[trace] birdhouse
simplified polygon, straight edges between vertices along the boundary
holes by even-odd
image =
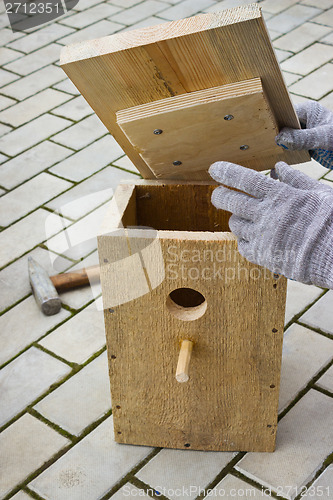
[[[207,172],[210,164],[219,160],[227,160],[258,170],[270,169],[280,159],[294,164],[309,160],[307,153],[286,151],[275,145],[274,137],[283,126],[300,127],[291,102],[258,5],[254,4],[124,33],[64,48],[61,59],[62,67],[144,177],[137,182],[121,184],[114,195],[107,218],[107,230],[98,240],[114,422],[115,440],[121,443],[199,450],[273,451],[275,446],[286,289],[286,279],[244,259],[237,250],[237,241],[227,225],[230,213],[214,208],[209,199],[215,186]]]

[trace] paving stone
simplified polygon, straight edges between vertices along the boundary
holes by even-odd
[[[11,226],[0,233],[0,268],[11,262],[39,244],[46,240],[47,236],[54,235],[68,225],[68,221],[65,219],[50,213],[43,209],[39,209]]]
[[[333,367],[332,367],[317,381],[317,385],[328,391],[332,392],[333,394]]]
[[[52,23],[52,24],[44,28],[34,32],[24,37],[14,41],[9,44],[8,47],[16,49],[26,53],[29,53],[36,50],[41,48],[63,37],[68,35],[74,31],[72,28],[63,25],[58,23]]]
[[[321,40],[323,43],[327,43],[328,44],[333,45],[333,32],[331,28],[327,28],[328,29],[330,30],[329,34],[326,36]],[[327,27],[321,26],[324,28],[326,28]]]
[[[30,54],[20,58],[11,63],[7,64],[4,68],[15,72],[21,75],[27,75],[41,68],[46,66],[59,60],[60,51],[58,45],[54,43],[49,45]]]
[[[327,10],[313,19],[314,22],[332,27],[333,27],[333,6],[331,9]]]
[[[283,62],[281,66],[282,70],[288,71],[292,73],[297,73],[303,75],[305,75],[313,71],[320,66],[330,61],[333,57],[333,47],[320,43],[315,43],[304,50],[300,52],[296,55]]]
[[[194,488],[205,488],[228,463],[233,457],[233,453],[229,452],[208,452],[185,450],[178,450],[164,449],[145,465],[136,475],[140,480],[153,487],[168,498],[173,499],[178,497],[176,489],[189,488],[187,498],[196,498],[199,491]],[[190,486],[194,487],[191,492]]]
[[[95,304],[92,304],[76,315],[39,342],[44,347],[59,356],[71,362],[82,364],[98,351],[104,347],[105,341],[103,312],[97,310]]]
[[[90,212],[105,202],[112,197],[115,190],[120,181],[127,179],[137,180],[138,176],[113,167],[106,167],[106,168],[84,181],[62,195],[56,198],[47,204],[48,207],[71,219],[78,219]]]
[[[30,212],[71,187],[72,183],[58,178],[47,173],[42,173],[2,197],[0,201],[0,226],[6,226],[19,219]],[[20,201],[19,205],[17,202],[18,198]]]
[[[141,498],[150,498],[150,496],[145,494],[144,490],[136,488],[136,487],[129,483],[126,483],[124,486],[113,495],[111,496],[112,500],[120,500],[126,498],[136,497]]]
[[[107,130],[103,124],[97,116],[94,114],[77,123],[65,131],[58,134],[53,137],[53,141],[54,141],[68,147],[78,150],[97,140],[97,139],[106,134]]]
[[[38,468],[39,468],[65,446],[70,442],[67,439],[29,414],[25,414],[18,420],[6,429],[0,435],[0,444],[2,452],[2,456],[7,458],[2,462],[2,480],[0,484],[0,495],[3,497]]]
[[[301,77],[302,76],[298,75],[286,72],[287,71],[283,71],[283,75],[287,86],[288,87],[300,79]]]
[[[331,312],[333,305],[333,290],[330,290],[321,298],[307,311],[299,318],[299,321],[311,327],[317,328],[321,330],[326,333],[333,334],[333,320]]]
[[[11,500],[31,500],[31,496],[26,494],[24,491],[19,491],[17,494],[12,497],[11,496]]]
[[[77,121],[81,120],[89,115],[93,114],[93,111],[86,101],[81,95],[60,106],[55,109],[53,109],[52,113],[62,117]]]
[[[325,179],[327,179],[331,181],[333,181],[333,172],[331,169],[328,174],[325,175]],[[332,97],[333,99],[333,96]]]
[[[333,409],[333,399],[312,389],[288,412],[278,424],[277,445],[275,453],[248,453],[235,467],[248,477],[267,487],[272,487],[272,491],[276,492],[286,498],[295,498],[295,489],[300,490],[312,477],[332,450],[333,430],[331,423],[331,417]],[[292,494],[288,495],[287,487],[293,487]]]
[[[0,46],[3,46],[15,40],[24,36],[25,35],[21,32],[17,32],[13,33],[13,31],[9,28],[5,28],[0,30]]]
[[[262,489],[260,490],[254,487],[242,480],[229,474],[213,488],[212,489],[210,494],[209,490],[204,498],[209,498],[213,497],[222,498],[231,498],[236,499],[247,498],[253,498],[257,499],[261,498],[270,497],[270,495],[265,496]]]
[[[316,24],[311,22],[307,22],[290,32],[284,35],[274,42],[274,47],[284,50],[289,50],[296,53],[302,50],[316,41],[319,40],[326,35],[332,30],[325,26]]]
[[[34,408],[45,417],[49,420],[55,423],[72,434],[79,435],[86,427],[102,417],[105,413],[111,409],[111,405],[110,386],[108,372],[107,355],[105,351],[104,353],[94,360],[79,372],[62,385],[39,402]]]
[[[327,9],[331,7],[332,5],[332,1],[330,0],[303,0],[299,3],[306,5],[314,6],[323,9]]]
[[[141,21],[145,18],[153,15],[163,10],[168,9],[169,5],[163,2],[158,1],[154,0],[147,0],[126,10],[124,10],[112,16],[112,21],[115,22],[127,25],[131,25]]]
[[[290,92],[290,96],[293,104],[295,106],[297,104],[302,103],[306,103],[308,100],[309,99],[303,96],[297,95],[296,95],[291,92]],[[290,87],[289,90],[290,91]]]
[[[279,406],[279,411],[285,409],[295,398],[300,391],[306,387],[306,386],[315,375],[328,364],[333,357],[333,341],[313,331],[294,323],[286,332],[284,336],[281,379]]]
[[[122,31],[128,31],[136,29],[140,29],[145,27],[154,26],[168,22],[164,19],[162,19],[155,16],[151,16],[133,25],[124,28]]]
[[[134,5],[142,3],[142,0],[110,0],[108,3],[110,4],[119,6],[123,8],[129,8],[134,6]]]
[[[286,309],[285,318],[285,324],[289,323],[295,315],[300,313],[309,305],[323,293],[323,290],[314,286],[308,285],[298,282],[292,280],[288,280],[287,293]]]
[[[127,156],[124,156],[113,162],[112,163],[113,165],[122,169],[124,169],[137,174],[141,176],[140,172],[138,170],[135,166]]]
[[[88,27],[77,31],[72,34],[61,39],[58,43],[65,45],[76,43],[84,41],[98,38],[110,35],[122,29],[124,25],[107,20],[103,20]]]
[[[299,164],[293,165],[293,169],[294,168],[304,173],[310,177],[317,180],[325,174],[327,173],[327,168],[323,167],[321,164],[316,161],[312,159],[308,162],[306,162]]]
[[[201,11],[209,7],[213,4],[213,0],[186,0],[181,2],[174,6],[168,8],[158,15],[164,19],[171,20],[175,20],[184,18],[192,16]]]
[[[1,66],[14,60],[23,55],[21,52],[7,48],[2,48],[0,54],[0,64]]]
[[[48,248],[52,251],[74,260],[78,260],[86,256],[97,248],[97,235],[107,213],[109,206],[108,202],[73,224],[64,231],[51,238],[47,242]]]
[[[319,99],[329,92],[330,92],[332,87],[331,84],[333,77],[333,64],[326,64],[301,80],[292,85],[289,89],[292,92],[307,97],[314,99]]]
[[[316,497],[324,500],[333,498],[332,491],[333,493],[333,469],[332,465],[325,470],[305,493],[301,498],[312,498]]]
[[[61,23],[72,27],[80,29],[113,15],[120,11],[121,9],[110,4],[102,3],[69,17],[65,17],[65,18],[61,20]]]
[[[296,4],[281,13],[276,15],[267,21],[267,25],[269,29],[272,29],[281,33],[286,33],[294,29],[302,24],[320,13],[320,9],[303,5]]]
[[[112,417],[109,417],[92,432],[70,450],[54,464],[29,484],[29,488],[44,497],[54,500],[63,500],[70,493],[71,500],[89,500],[102,497],[124,476],[150,453],[152,449],[148,447],[125,445],[116,443],[113,438]]]
[[[242,5],[252,3],[256,3],[251,0],[221,0],[223,1],[217,3],[213,3],[210,7],[206,8],[203,8],[204,12],[217,12],[224,11],[222,10],[233,8]]]
[[[50,65],[38,71],[7,85],[1,89],[1,92],[11,97],[21,100],[25,99],[58,82],[64,79],[65,75],[62,69],[54,65]]]
[[[284,59],[290,58],[291,55],[292,57],[292,53],[290,52],[278,49],[275,49],[275,53],[280,64],[281,63],[286,60]]]
[[[19,75],[17,75],[9,71],[3,70],[5,69],[0,68],[0,87],[2,87],[10,83],[19,78]]]
[[[51,385],[59,381],[71,371],[70,367],[53,357],[34,347],[32,347],[3,368],[0,373],[0,382],[2,389],[2,402],[0,410],[0,425],[4,425],[33,401],[46,391],[48,390]]]
[[[320,100],[320,103],[324,106],[332,111],[333,111],[333,92],[327,95],[327,96]]]
[[[7,108],[12,105],[16,103],[17,102],[13,99],[11,99],[2,95],[0,95],[0,110],[6,109]]]
[[[0,123],[0,136],[2,136],[9,133],[9,132],[13,130],[12,127],[10,127],[6,125],[4,125]]]
[[[88,286],[80,288],[66,292],[62,292],[60,295],[63,304],[68,306],[73,309],[80,309],[95,298],[101,295],[101,288],[100,283],[97,283],[92,286]],[[72,270],[76,270],[95,265],[99,264],[98,253],[96,251],[81,261],[72,268]],[[99,307],[98,303],[99,302],[95,300],[94,304],[97,309],[101,311],[103,310],[103,306]]]
[[[6,309],[31,293],[28,274],[27,256],[24,256],[5,268],[0,273],[0,312]],[[66,269],[73,264],[72,262],[64,258],[51,253],[41,248],[37,247],[38,248],[28,253],[44,267],[50,275],[56,274]],[[33,336],[35,333],[32,328],[32,332]],[[29,335],[25,333],[24,336]],[[1,336],[0,338],[0,345],[1,343]],[[1,352],[0,354],[0,361],[1,359]]]
[[[67,120],[51,115],[44,115],[15,130],[0,139],[0,151],[8,155],[13,156],[18,154],[58,132],[58,131],[67,127],[72,123]]]
[[[64,147],[48,141],[45,141],[40,144],[32,148],[10,160],[1,166],[0,173],[0,185],[1,185],[8,189],[12,189],[19,184],[39,173],[73,153],[72,151]]]
[[[124,154],[124,152],[112,136],[107,135],[58,164],[50,169],[51,172],[71,180],[78,182],[88,177],[114,161]],[[1,150],[1,139],[0,141],[0,152]]]
[[[78,11],[86,10],[86,9],[91,7],[97,4],[103,3],[106,1],[104,0],[80,0],[78,4],[75,6],[75,10]],[[122,6],[121,4],[120,6]]]
[[[69,100],[71,96],[53,89],[47,89],[1,112],[0,113],[0,121],[7,124],[17,127],[43,114],[57,106]]]
[[[265,0],[260,3],[260,6],[263,10],[273,14],[277,14],[284,10],[285,10],[292,5],[298,2],[298,0],[278,0],[280,1],[272,0]]]
[[[53,88],[66,92],[73,95],[79,95],[79,91],[77,89],[68,77],[66,79],[57,84],[53,85]],[[77,32],[80,33],[81,31]]]

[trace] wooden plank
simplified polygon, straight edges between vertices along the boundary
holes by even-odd
[[[103,261],[112,261],[120,243],[112,234],[100,236],[98,242],[103,296],[106,305],[105,318],[114,420],[115,439],[121,443],[188,449],[213,450],[273,451],[275,444],[286,288],[286,280],[282,277],[277,280],[267,271],[246,261],[238,252],[236,238],[229,232],[195,231],[195,227],[190,223],[181,230],[159,230],[153,246],[149,231],[127,229],[125,238],[135,260],[145,267],[123,266],[122,271],[115,276],[117,269],[108,267]],[[175,211],[166,212],[164,207],[176,205],[192,193],[194,208],[198,199],[202,199],[203,184],[194,184],[145,181],[136,186],[136,220],[140,222],[139,212],[143,210],[145,223],[149,223],[147,210],[137,205],[145,205],[155,197],[155,210],[160,200],[160,221],[174,219],[174,227],[178,227],[183,214]],[[199,318],[186,321],[181,319],[168,308],[168,297],[175,289],[188,288],[201,292],[208,306]],[[181,341],[185,339],[192,341],[194,345],[190,364],[190,379],[181,385],[175,377]],[[145,292],[125,302],[122,282],[126,279],[135,284],[143,277],[142,268],[150,283]],[[116,289],[123,301],[114,308],[109,300]],[[181,306],[181,291],[171,296]],[[165,276],[161,279],[160,251],[162,255]],[[189,306],[188,296],[184,302],[187,315]],[[207,186],[207,199],[213,186]],[[144,249],[137,253],[133,252],[134,247]],[[147,193],[155,196],[142,197]]]
[[[156,101],[117,112],[117,122],[133,146],[158,178],[162,178],[188,175],[208,169],[211,164],[221,159],[261,170],[274,167],[281,150],[274,141],[278,131],[274,118],[264,94],[260,78],[252,80],[189,93]]]
[[[260,9],[256,3],[217,13],[205,14],[182,20],[139,30],[117,34],[96,40],[86,42],[63,48],[61,56],[61,66],[145,178],[155,178],[154,174],[132,145],[116,122],[116,113],[120,110],[181,94],[260,77],[279,129],[285,126],[299,128],[299,123],[286,88]],[[290,163],[298,163],[309,160],[308,152],[294,152],[281,150],[279,158]],[[179,176],[191,180],[202,180],[209,179],[207,172],[203,171]]]

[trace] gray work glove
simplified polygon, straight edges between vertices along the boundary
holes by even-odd
[[[310,156],[327,168],[333,169],[333,113],[315,101],[307,101],[307,102],[296,105],[295,109],[301,124],[302,129],[283,128],[276,137],[276,143],[286,149],[295,150],[309,150]]]
[[[244,192],[234,191],[222,186],[216,188],[212,195],[212,203],[217,208],[232,212],[228,226],[238,239],[238,250],[249,261],[265,267],[274,272],[304,283],[333,288],[333,189],[312,179],[282,162],[276,163],[275,170],[278,181],[253,170],[227,162],[215,162],[208,171],[213,179],[229,187],[236,188]]]

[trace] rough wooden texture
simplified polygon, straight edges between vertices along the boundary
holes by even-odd
[[[276,279],[262,268],[248,262],[238,253],[236,238],[227,229],[228,214],[213,209],[208,213],[212,221],[198,231],[195,227],[195,222],[188,218],[187,225],[183,223],[183,208],[189,214],[199,212],[207,213],[205,208],[196,207],[196,200],[208,199],[212,186],[171,182],[143,181],[137,186],[122,186],[115,197],[122,208],[115,219],[108,218],[108,222],[116,228],[120,226],[122,213],[126,219],[126,225],[131,226],[149,223],[148,212],[158,224],[156,233],[147,229],[119,229],[98,239],[112,397],[115,437],[118,442],[185,449],[214,450],[273,451],[275,444],[283,331],[286,279]],[[197,319],[187,321],[178,317],[167,305],[169,294],[180,288],[193,289],[201,293],[207,304],[206,312]],[[190,379],[184,384],[177,383],[175,376],[180,345],[183,339],[191,340],[194,344],[190,365]],[[156,211],[160,205],[159,219],[153,211],[144,207],[153,203]],[[222,229],[214,233],[206,230],[214,226],[216,220]],[[177,303],[181,303],[181,293],[171,295]],[[189,296],[184,296],[185,309],[189,308]],[[126,209],[125,198],[129,200],[130,208]],[[195,311],[201,301],[193,302]],[[126,280],[132,285],[124,290]],[[190,204],[190,192],[194,200]],[[133,286],[138,294],[132,294]]]
[[[61,66],[145,178],[155,178],[154,174],[129,141],[116,122],[116,111],[177,95],[260,77],[268,100],[279,129],[285,126],[299,128],[299,123],[286,88],[260,9],[256,3],[217,13],[212,13],[142,29],[118,34],[96,40],[81,43],[63,48],[61,56]],[[309,160],[307,152],[293,152],[281,150],[277,158],[293,164]],[[209,178],[208,173],[204,171],[178,174],[178,179],[204,180]],[[167,177],[176,178],[174,172]]]
[[[208,169],[211,164],[222,159],[260,170],[273,168],[281,150],[274,141],[278,131],[275,121],[264,94],[260,78],[252,80],[189,93],[157,101],[121,111],[117,113],[117,122],[133,146],[158,178],[165,178],[169,176],[188,175]],[[174,165],[174,161],[182,162],[180,165]]]

